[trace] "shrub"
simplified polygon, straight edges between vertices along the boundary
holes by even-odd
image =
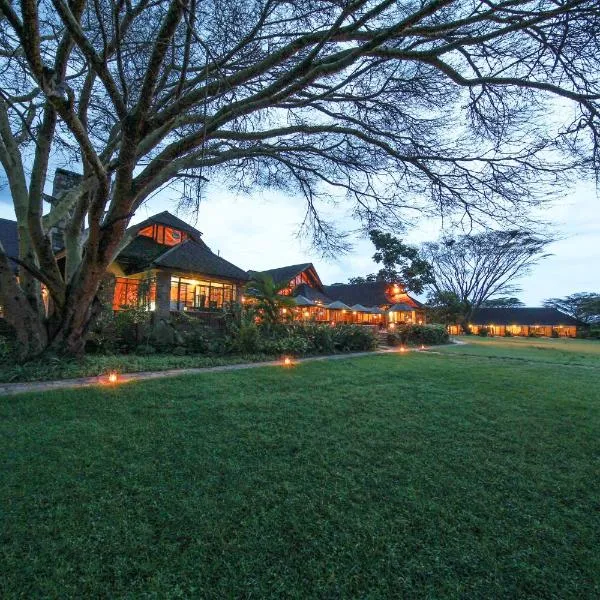
[[[507,328],[505,328],[504,333],[504,337],[513,337],[513,333]]]
[[[389,332],[387,340],[389,345],[395,346],[400,345],[418,345],[422,344],[431,345],[438,345],[448,343],[449,339],[449,335],[444,325],[436,324],[419,325],[417,324],[400,325],[394,332]]]
[[[489,332],[488,328],[485,327],[481,327],[478,332],[478,335],[481,337],[486,337],[488,336],[490,332]]]
[[[335,350],[343,352],[354,351],[366,351],[373,350],[377,347],[378,337],[371,328],[358,325],[339,325],[331,329],[334,333],[333,339]]]
[[[559,334],[558,330],[557,330],[553,328],[551,332],[551,338],[559,338]]]
[[[242,321],[239,326],[231,328],[231,345],[233,351],[243,353],[254,353],[260,351],[261,342],[259,328],[253,321]]]
[[[141,344],[136,347],[135,352],[136,354],[141,355],[148,355],[155,354],[157,351],[155,347],[151,345],[147,344]]]
[[[0,336],[0,363],[9,362],[13,355],[13,348],[11,342],[5,336]]]
[[[151,332],[151,322],[152,314],[143,309],[137,308],[129,308],[117,312],[114,317],[114,328],[115,342],[118,349],[129,351],[133,350],[139,345],[143,343],[147,343]],[[108,327],[109,331],[104,331],[101,333],[105,336],[110,333],[113,327]]]
[[[171,352],[171,354],[175,356],[183,356],[187,354],[187,351],[185,347],[181,346],[176,346]]]

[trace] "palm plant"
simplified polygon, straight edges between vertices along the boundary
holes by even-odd
[[[282,319],[282,309],[293,308],[295,303],[292,297],[281,294],[281,292],[288,284],[288,282],[282,282],[276,283],[273,279],[271,275],[257,272],[253,274],[251,280],[245,285],[245,294],[254,300],[253,307],[260,316],[262,321],[267,324],[278,324]]]

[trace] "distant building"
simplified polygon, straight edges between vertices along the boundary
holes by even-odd
[[[472,333],[478,334],[483,327],[492,335],[501,336],[507,335],[522,336],[536,335],[550,337],[554,334],[563,337],[575,337],[579,321],[553,308],[519,308],[479,308],[470,319],[469,326]],[[450,335],[457,335],[461,333],[460,325],[449,326]]]

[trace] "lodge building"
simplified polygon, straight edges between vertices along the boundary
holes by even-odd
[[[233,303],[245,303],[244,289],[256,271],[246,271],[213,252],[202,239],[202,233],[165,210],[127,229],[126,239],[130,240],[110,266],[103,287],[103,298],[110,299],[114,312],[130,307],[143,308],[154,313],[158,319],[166,319],[173,313],[182,312],[211,320],[221,314]],[[401,323],[426,323],[425,306],[408,294],[400,283],[392,284],[378,281],[361,283],[324,285],[312,263],[303,263],[264,270],[280,289],[280,294],[294,300],[289,316],[294,319],[334,323],[354,323],[392,327]],[[515,309],[481,309],[472,316],[471,329],[474,334],[484,327],[493,335],[503,335],[508,332],[514,335],[548,335],[574,336],[578,322],[554,309],[519,308]],[[59,201],[62,194],[79,182],[81,175],[57,168],[52,193],[44,198],[53,205]],[[0,241],[9,257],[18,255],[18,235],[16,221],[0,219]],[[63,224],[59,223],[51,232],[53,246],[59,258],[63,250]],[[456,325],[449,328],[451,334],[461,333]]]

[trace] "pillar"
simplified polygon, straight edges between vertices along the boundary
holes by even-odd
[[[157,319],[168,319],[170,315],[170,300],[171,280],[171,276],[170,272],[162,271],[158,271],[156,275],[156,306],[155,315]]]

